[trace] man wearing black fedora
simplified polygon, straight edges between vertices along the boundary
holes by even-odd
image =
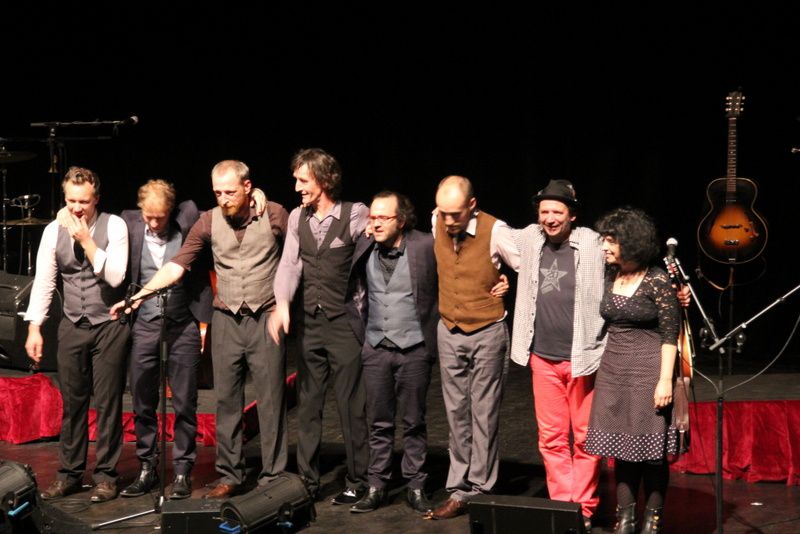
[[[587,528],[591,528],[591,518],[598,506],[599,458],[584,451],[595,376],[605,344],[600,313],[605,262],[599,235],[589,228],[573,226],[579,204],[572,184],[565,180],[552,180],[534,198],[539,222],[520,230],[511,230],[520,259],[511,353],[512,360],[531,369],[540,450],[544,463],[550,499],[580,503]],[[570,448],[570,429],[575,438]]]

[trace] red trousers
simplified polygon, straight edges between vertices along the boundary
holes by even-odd
[[[543,458],[550,499],[580,503],[584,517],[592,517],[599,503],[598,491],[600,458],[585,452],[584,447],[592,401],[595,374],[574,378],[571,374],[571,361],[558,362],[545,359],[531,353],[530,364],[532,375],[534,403],[538,429],[540,452]],[[573,435],[573,447],[570,446],[570,429]]]

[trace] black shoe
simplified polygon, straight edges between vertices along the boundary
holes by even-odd
[[[178,500],[190,497],[192,493],[190,476],[187,474],[177,474],[173,481],[171,491],[168,497],[169,500]]]
[[[352,505],[359,501],[365,494],[366,490],[363,488],[347,488],[332,499],[331,504],[336,505]]]
[[[422,489],[416,489],[408,488],[407,493],[407,504],[416,512],[422,514],[426,514],[432,511],[432,506]]]
[[[120,494],[123,497],[137,497],[149,492],[152,488],[158,484],[158,475],[154,466],[147,462],[143,462],[140,473],[135,481],[121,491]]]
[[[380,488],[370,487],[366,494],[350,508],[350,512],[355,513],[362,513],[374,511],[386,502],[387,492],[385,488]]]

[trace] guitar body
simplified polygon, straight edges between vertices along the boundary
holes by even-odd
[[[698,241],[703,253],[714,261],[727,264],[745,263],[758,257],[764,250],[767,240],[767,228],[764,219],[755,211],[754,206],[757,194],[757,186],[753,181],[745,178],[734,178],[735,195],[731,195],[731,181],[727,178],[720,178],[711,182],[707,189],[707,195],[711,208],[698,226]],[[735,200],[731,201],[732,196]]]

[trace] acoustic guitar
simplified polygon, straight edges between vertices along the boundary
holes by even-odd
[[[739,264],[751,261],[759,256],[764,250],[767,240],[767,229],[765,220],[755,211],[754,206],[758,190],[756,184],[750,179],[737,177],[737,119],[742,112],[745,96],[738,90],[726,96],[726,114],[728,122],[727,171],[726,177],[713,180],[707,187],[707,197],[711,208],[699,224],[697,235],[699,245],[703,253],[711,259],[723,264]]]

